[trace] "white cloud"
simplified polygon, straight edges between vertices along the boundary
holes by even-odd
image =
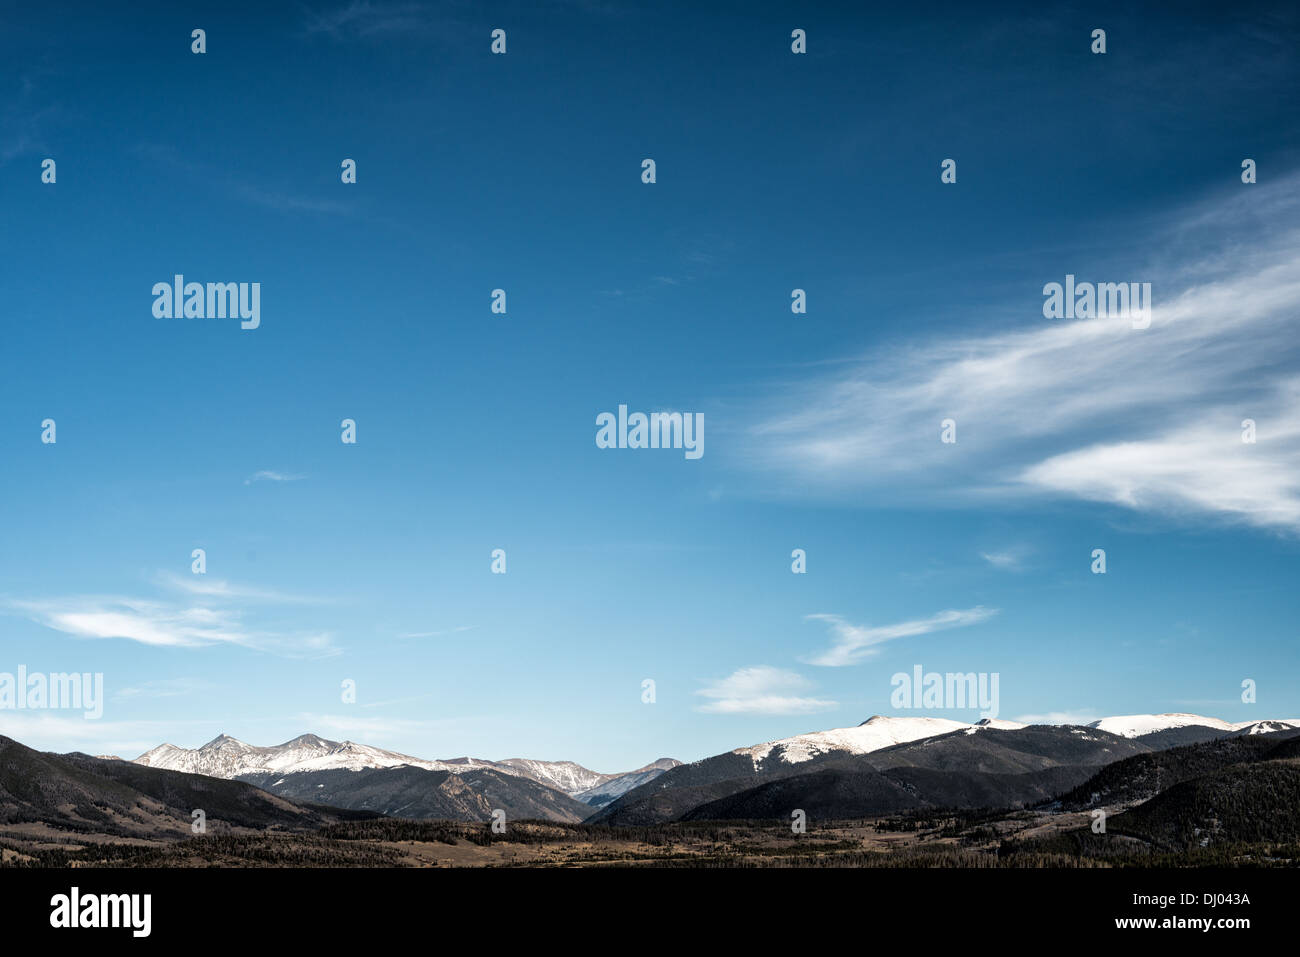
[[[316,596],[300,595],[261,587],[238,584],[204,575],[180,575],[173,573],[161,573],[154,579],[159,584],[194,595],[217,599],[255,601],[278,604],[310,604],[324,603],[328,600]]]
[[[1017,549],[1007,549],[995,552],[980,552],[980,557],[994,567],[1007,570],[1015,570],[1020,567],[1022,559],[1022,552]]]
[[[390,707],[394,705],[403,704],[419,701],[428,700],[434,696],[430,694],[416,695],[369,702],[361,702],[359,707],[369,709]]]
[[[26,600],[0,599],[0,610],[25,616],[44,627],[83,639],[124,639],[155,647],[196,648],[222,644],[237,645],[286,657],[323,657],[339,653],[329,633],[249,627],[245,622],[243,612],[232,603],[250,598],[266,602],[302,600],[271,591],[235,586],[216,581],[206,584],[159,576],[159,582],[181,586],[189,593],[180,600],[148,599],[117,595],[84,595]]]
[[[404,633],[396,636],[400,639],[416,639],[447,636],[462,633],[473,629],[474,626],[458,626],[450,629],[422,632]]]
[[[997,610],[978,606],[964,610],[945,610],[924,619],[918,619],[882,626],[853,625],[835,614],[815,614],[806,616],[808,620],[822,621],[829,625],[833,638],[832,646],[817,656],[807,660],[810,664],[835,667],[855,664],[878,653],[878,645],[897,638],[917,636],[951,628],[968,626],[985,621],[997,614]]]
[[[1218,416],[1216,421],[1200,422],[1152,439],[1097,444],[1053,456],[1021,471],[1020,478],[1028,485],[1085,499],[1117,504],[1136,509],[1160,509],[1171,512],[1210,512],[1233,517],[1255,526],[1300,529],[1300,402],[1294,396],[1285,401],[1261,404],[1252,409],[1258,417],[1260,433],[1255,444],[1241,442],[1238,417]]]
[[[113,693],[112,697],[116,700],[151,698],[188,697],[200,692],[210,690],[216,687],[210,683],[190,678],[176,678],[142,682],[136,686],[123,688]]]
[[[1300,531],[1300,268],[1300,229],[1294,227],[1299,176],[1250,195],[1252,214],[1243,212],[1241,192],[1150,239],[1151,256],[1177,255],[1177,262],[1092,276],[1086,266],[1066,264],[1040,281],[1060,281],[1066,272],[1077,272],[1081,280],[1152,281],[1154,304],[1149,329],[1135,330],[1128,319],[1047,320],[1035,286],[1016,305],[1013,326],[992,317],[975,325],[989,331],[897,345],[778,390],[749,432],[749,464],[816,494],[847,497],[871,488],[881,499],[923,496],[959,505],[1033,496],[1073,497],[1140,510],[1243,522],[1256,527]],[[940,443],[940,423],[949,417],[957,422],[957,443]],[[1242,443],[1240,422],[1249,417],[1258,423],[1258,442]]]
[[[718,680],[695,693],[711,700],[695,709],[702,712],[725,714],[757,714],[780,715],[808,714],[833,709],[838,705],[833,701],[801,696],[795,693],[811,688],[811,681],[794,672],[762,665],[739,669],[726,678]]]
[[[191,647],[231,640],[234,636],[224,630],[208,609],[187,609],[122,597],[86,596],[48,600],[8,602],[9,607],[26,614],[33,620],[49,628],[79,637],[92,638],[122,638],[154,646]]]
[[[303,480],[305,476],[301,475],[286,473],[270,470],[259,470],[244,481],[245,486],[260,481],[283,482],[290,482]]]

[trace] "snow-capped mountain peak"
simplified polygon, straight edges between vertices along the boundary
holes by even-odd
[[[1300,720],[1294,719],[1288,720],[1267,719],[1254,721],[1240,722],[1234,725],[1234,730],[1252,735],[1280,732],[1300,728]]]
[[[168,743],[155,748],[134,760],[136,764],[230,779],[246,774],[269,773],[286,773],[311,770],[348,769],[410,765],[436,770],[449,769],[439,762],[423,761],[414,757],[350,742],[335,742],[306,733],[273,748],[252,746],[228,735],[222,734],[197,749],[179,748]]]
[[[1134,737],[1180,727],[1206,727],[1227,733],[1248,729],[1251,734],[1300,728],[1300,721],[1275,719],[1255,720],[1232,723],[1216,718],[1186,713],[1164,713],[1111,716],[1091,723],[1087,726],[1124,737]]]
[[[612,779],[618,775],[597,773],[570,761],[542,761],[529,759],[511,758],[496,763],[512,769],[517,773],[567,793],[576,793],[584,791]]]
[[[517,758],[499,762],[465,757],[446,760],[428,760],[351,741],[336,742],[308,733],[273,747],[257,747],[223,733],[195,750],[164,743],[134,759],[137,764],[228,779],[257,774],[286,774],[337,769],[352,770],[406,766],[462,774],[483,768],[532,780],[573,796],[613,782],[615,791],[628,779],[648,780],[680,762],[665,758],[627,774],[600,774],[570,761],[541,761]]]
[[[982,719],[973,724],[944,718],[912,716],[901,717],[875,715],[856,727],[807,733],[736,749],[732,753],[750,756],[756,769],[775,752],[781,761],[791,764],[804,762],[831,751],[866,754],[896,745],[960,731],[971,735],[987,729],[1013,731],[1029,727],[1023,723],[1002,719]],[[1206,727],[1228,734],[1243,732],[1253,734],[1300,728],[1300,721],[1267,720],[1232,723],[1215,718],[1183,713],[1169,713],[1156,715],[1129,715],[1109,717],[1092,722],[1086,727],[1130,738],[1170,729],[1194,726]]]
[[[778,748],[782,749],[780,756],[785,763],[798,763],[810,760],[820,754],[831,751],[844,751],[856,754],[864,754],[894,745],[976,727],[967,723],[944,718],[922,717],[891,717],[876,715],[855,727],[808,733],[737,749],[732,753],[748,755],[753,760],[755,768]]]
[[[1003,719],[991,718],[984,718],[975,723],[976,727],[987,728],[991,728],[997,730],[1019,730],[1029,726],[1023,723]]]
[[[1214,718],[1210,718],[1188,713],[1165,713],[1111,716],[1089,723],[1088,727],[1094,728],[1123,737],[1133,737],[1181,727],[1199,726],[1208,727],[1227,732],[1232,731],[1233,727],[1230,723]]]

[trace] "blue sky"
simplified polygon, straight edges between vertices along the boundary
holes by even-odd
[[[1193,711],[1233,720],[1300,716],[1294,583],[1300,566],[1300,278],[1297,12],[1281,3],[1167,17],[1121,5],[985,16],[957,7],[865,15],[843,4],[815,14],[767,5],[437,4],[368,2],[253,9],[143,5],[129,16],[87,6],[4,12],[0,41],[0,274],[5,296],[0,373],[0,670],[104,672],[108,700],[99,722],[66,711],[0,712],[0,731],[38,748],[136,754],[164,740],[194,747],[222,732],[265,745],[308,731],[428,756],[567,758],[609,772],[890,714],[890,675],[912,669],[1000,673],[1000,717],[1081,720],[1130,712]],[[1042,286],[1069,275],[1153,284],[1152,326],[1044,319]],[[153,317],[151,287],[179,272],[194,281],[261,282],[261,324]],[[704,412],[706,453],[596,448],[595,417],[618,408]],[[807,289],[808,315],[790,313],[791,289]],[[1107,29],[1107,54],[1088,52],[1093,28]],[[207,575],[190,574],[191,549],[206,549]],[[808,31],[808,54],[789,52],[794,27]],[[507,30],[507,55],[488,52],[495,27]],[[791,574],[791,549],[807,550],[808,573]],[[507,315],[490,313],[492,289],[507,290]],[[193,28],[207,30],[207,54],[189,52]],[[957,183],[940,183],[941,160],[957,159]],[[357,160],[357,184],[340,183],[342,159]],[[357,444],[340,442],[341,419],[357,421]],[[938,441],[945,417],[958,421],[956,444]],[[507,550],[507,574],[491,574],[492,549]],[[1258,681],[1258,703],[1239,701],[1244,678]],[[1242,158],[1257,161],[1258,183],[1241,183]],[[1107,575],[1088,570],[1097,547],[1107,549]],[[40,443],[43,419],[57,421],[57,444]],[[1258,442],[1240,442],[1245,417],[1258,421]],[[44,158],[57,160],[57,183],[40,182]],[[645,157],[657,161],[657,183],[640,182]],[[340,702],[344,679],[357,682],[357,703]],[[833,665],[836,640],[860,650]]]

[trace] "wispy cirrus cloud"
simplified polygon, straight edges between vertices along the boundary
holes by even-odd
[[[307,477],[299,474],[286,473],[272,470],[259,470],[244,480],[244,485],[250,485],[257,482],[266,481],[278,483],[283,482],[290,482],[301,481]]]
[[[206,575],[181,575],[171,572],[162,572],[153,577],[156,584],[192,595],[211,598],[275,604],[326,604],[330,599],[322,597],[288,592],[259,586],[236,583]]]
[[[834,365],[778,390],[748,431],[747,461],[759,471],[797,479],[792,485],[832,497],[872,491],[901,498],[943,490],[944,501],[960,505],[1038,496],[1088,500],[1175,516],[1236,521],[1259,527],[1300,532],[1300,229],[1300,175],[1242,188],[1233,197],[1199,205],[1146,243],[1160,262],[1121,269],[1124,275],[1085,275],[1086,268],[1064,262],[1041,282],[1060,281],[1066,272],[1080,272],[1080,280],[1151,280],[1155,302],[1149,328],[1135,330],[1128,318],[1044,320],[1036,286],[1016,308],[1024,318],[1011,327],[990,317],[988,332],[898,344],[851,363]],[[940,443],[941,421],[956,421],[957,442]],[[1257,422],[1257,442],[1242,442],[1243,419]]]
[[[373,2],[369,0],[354,0],[349,4],[311,14],[304,25],[304,32],[309,35],[324,35],[337,39],[353,37],[362,38],[383,38],[398,34],[409,35],[430,32],[439,25],[435,10],[428,5],[412,2]]]
[[[811,689],[812,682],[795,672],[764,665],[740,668],[729,676],[714,682],[695,693],[711,700],[695,709],[702,712],[722,714],[749,714],[790,715],[815,713],[836,708],[838,702],[804,696],[797,693]]]
[[[189,697],[199,692],[213,689],[217,686],[202,680],[186,677],[181,678],[163,679],[143,682],[137,685],[119,689],[112,694],[115,700],[169,698],[174,697]]]
[[[995,568],[1003,570],[1020,570],[1026,554],[1026,549],[1017,546],[980,552],[980,558]]]
[[[997,610],[978,606],[964,610],[945,610],[923,619],[918,619],[882,626],[867,626],[851,624],[836,614],[816,614],[805,616],[809,620],[821,621],[829,626],[833,641],[830,647],[818,655],[806,660],[809,664],[832,667],[852,665],[878,653],[878,646],[890,640],[921,635],[952,628],[969,626],[986,621],[997,614]]]
[[[77,638],[127,640],[154,647],[197,648],[223,644],[234,645],[287,657],[324,657],[339,653],[331,635],[325,631],[293,630],[249,625],[243,606],[249,603],[305,603],[308,599],[264,589],[199,578],[192,581],[177,576],[159,575],[155,581],[185,594],[174,596],[142,598],[124,595],[78,595],[30,599],[0,599],[0,610],[23,616],[43,626]]]
[[[285,213],[330,214],[346,214],[354,212],[355,208],[352,203],[321,194],[309,194],[287,186],[280,187],[239,177],[226,169],[186,158],[171,145],[155,143],[139,143],[134,148],[134,154],[172,173],[179,175],[203,188],[215,188],[226,195],[250,204]]]
[[[1286,384],[1284,396],[1248,408],[1263,421],[1256,445],[1241,442],[1239,417],[1224,413],[1153,438],[1109,443],[1103,442],[1049,457],[1022,470],[1020,480],[1039,489],[1140,510],[1157,509],[1173,513],[1212,513],[1232,517],[1256,526],[1300,530],[1300,381],[1299,377]]]
[[[428,700],[434,696],[431,694],[424,694],[422,695],[414,695],[374,701],[361,702],[359,706],[366,709],[384,708],[420,701]]]
[[[390,41],[407,37],[426,38],[458,33],[472,29],[480,23],[477,5],[467,0],[441,0],[437,4],[416,2],[412,0],[354,0],[348,3],[311,13],[302,27],[306,37],[324,36],[334,40],[369,39]],[[575,13],[621,16],[632,11],[624,4],[602,0],[555,0],[548,6],[548,15],[561,14],[566,8]]]
[[[47,139],[50,127],[65,124],[69,119],[64,109],[57,105],[44,100],[41,93],[46,77],[24,72],[16,86],[6,86],[3,106],[0,106],[0,167],[19,157],[42,153],[48,154]]]
[[[231,182],[227,186],[235,196],[250,203],[280,212],[324,214],[347,213],[351,208],[349,204],[331,199],[305,195],[285,189],[270,189],[244,182]]]
[[[400,639],[418,639],[436,637],[441,637],[458,634],[472,630],[474,626],[459,626],[448,629],[420,632],[403,633],[396,636]]]
[[[71,635],[84,638],[120,638],[158,647],[194,647],[221,642],[238,642],[238,633],[228,628],[228,621],[220,614],[202,607],[187,608],[170,606],[163,603],[120,596],[73,596],[64,598],[6,602],[10,609],[24,613],[43,626]]]

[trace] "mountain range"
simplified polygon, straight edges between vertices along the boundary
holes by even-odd
[[[306,733],[277,746],[258,747],[223,734],[194,750],[165,743],[137,757],[132,764],[247,782],[291,799],[317,801],[334,806],[419,818],[482,819],[499,807],[511,818],[528,817],[569,822],[580,821],[592,811],[681,763],[666,757],[621,775],[598,773],[571,761],[547,761],[517,758],[495,761],[464,757],[433,761],[350,741],[337,742]]]
[[[193,809],[203,809],[215,828],[236,827],[259,829],[311,829],[341,819],[332,809],[286,801],[246,783],[141,766],[126,761],[97,758],[78,753],[56,755],[36,751],[0,735],[0,824],[9,830],[35,828],[130,837],[190,836]]]
[[[1183,713],[1105,718],[1087,725],[1030,725],[988,720],[973,724],[929,717],[872,717],[857,727],[804,734],[741,748],[674,768],[603,806],[587,820],[593,823],[646,826],[681,820],[757,819],[788,816],[794,808],[826,818],[860,817],[922,808],[1019,806],[1042,803],[1091,779],[1103,765],[1170,747],[1226,738],[1300,730],[1300,721],[1227,722]]]
[[[600,774],[570,761],[451,759],[429,760],[354,742],[336,742],[308,733],[273,747],[255,747],[223,734],[195,750],[163,744],[128,762],[113,756],[43,754],[0,737],[0,826],[43,824],[76,831],[99,830],[110,834],[187,833],[190,809],[201,808],[229,827],[316,828],[343,814],[482,823],[502,809],[510,820],[536,819],[565,823],[650,826],[679,821],[787,819],[794,808],[825,821],[947,808],[1057,807],[1068,812],[1099,806],[1134,808],[1177,787],[1207,787],[1206,775],[1239,775],[1242,763],[1269,754],[1268,772],[1280,782],[1291,772],[1292,750],[1273,750],[1278,740],[1300,739],[1300,720],[1227,721],[1188,714],[1115,716],[1083,725],[1027,725],[1006,721],[960,722],[942,718],[875,716],[855,727],[813,732],[741,747],[686,764],[666,758],[623,774]]]

